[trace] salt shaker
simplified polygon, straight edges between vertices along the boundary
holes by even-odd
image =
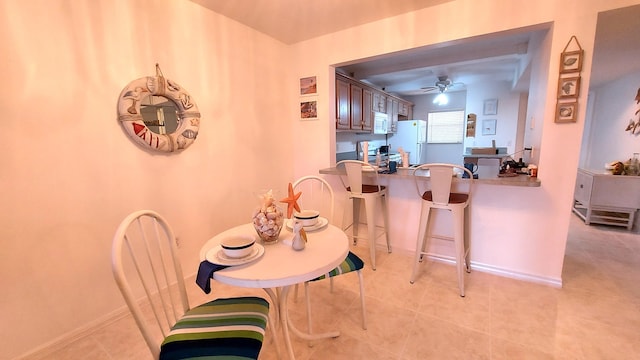
[[[302,222],[298,221],[294,221],[293,225],[292,225],[294,236],[292,240],[292,248],[297,251],[303,250],[306,245],[306,234],[303,228]]]

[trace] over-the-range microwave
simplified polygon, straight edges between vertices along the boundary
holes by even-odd
[[[376,134],[387,134],[387,130],[388,130],[387,126],[388,116],[386,113],[378,112],[374,112],[374,122],[373,133]]]

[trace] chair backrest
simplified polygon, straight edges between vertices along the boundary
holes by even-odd
[[[130,214],[121,222],[114,235],[112,247],[112,269],[115,280],[147,344],[155,358],[158,358],[162,341],[168,334],[170,329],[189,308],[184,279],[176,250],[175,235],[165,219],[155,211],[141,210]]]
[[[305,176],[300,178],[293,183],[293,187],[295,191],[302,192],[299,202],[301,209],[312,209],[320,211],[320,216],[327,218],[330,223],[333,223],[334,201],[334,191],[328,182],[321,177],[312,175],[310,176]]]
[[[336,168],[339,170],[345,169],[346,173],[346,181],[344,175],[340,175],[340,179],[346,190],[349,189],[352,194],[361,195],[363,192],[363,172],[371,173],[374,177],[374,185],[378,187],[378,191],[382,191],[379,184],[377,168],[365,162],[357,160],[342,160],[336,164]]]
[[[469,180],[469,185],[465,193],[467,193],[470,199],[473,180],[473,175],[469,170],[462,166],[453,164],[435,163],[430,164],[424,164],[414,168],[412,174],[414,178],[417,192],[420,197],[427,191],[427,183],[429,183],[432,194],[433,203],[437,205],[447,206],[449,203],[452,185],[452,181],[456,173],[455,168],[467,174],[471,177],[465,180]]]

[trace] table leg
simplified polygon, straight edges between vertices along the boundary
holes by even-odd
[[[281,319],[283,330],[285,333],[285,339],[288,343],[287,347],[290,347],[289,329],[294,334],[299,337],[308,341],[329,338],[334,338],[340,336],[340,332],[338,331],[314,334],[304,332],[296,328],[291,320],[288,315],[288,303],[287,299],[291,286],[286,286],[288,287],[284,287],[280,295],[280,303]],[[291,359],[293,360],[293,352],[291,348],[290,353]]]
[[[289,360],[295,360],[295,357],[289,333],[288,322],[289,324],[288,315],[288,311],[287,300],[290,286],[285,286],[282,290],[279,295],[279,306],[280,314],[281,326],[283,333],[285,342],[289,356]]]
[[[271,329],[271,340],[273,341],[276,348],[276,352],[278,356],[278,360],[282,358],[282,354],[278,340],[277,333],[278,325],[280,318],[280,309],[279,298],[277,294],[277,289],[275,293],[272,288],[264,288],[263,290],[268,294],[272,301],[273,307],[274,307],[273,312],[275,315],[275,320],[271,321],[268,325]]]

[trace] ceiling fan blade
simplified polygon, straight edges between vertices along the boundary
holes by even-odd
[[[420,89],[425,93],[436,91],[440,90],[439,89],[438,87],[434,86],[429,86],[427,87],[421,87]]]

